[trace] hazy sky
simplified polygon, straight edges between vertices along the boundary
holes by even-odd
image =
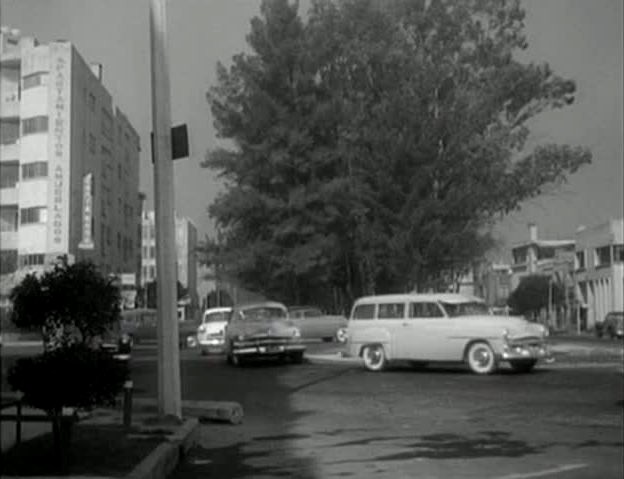
[[[623,99],[623,0],[525,0],[527,33],[530,46],[526,56],[530,61],[550,63],[556,72],[577,81],[577,101],[573,106],[545,115],[535,122],[533,140],[540,142],[557,142],[589,146],[595,156],[592,165],[582,168],[558,194],[528,202],[520,212],[504,219],[497,229],[507,245],[527,238],[527,222],[536,222],[542,238],[572,238],[578,224],[593,225],[624,214]],[[207,150],[217,145],[205,93],[215,81],[215,65],[219,60],[227,63],[232,56],[246,48],[245,37],[249,30],[250,19],[259,12],[260,0],[168,0],[168,37],[172,95],[172,124],[188,123],[192,158],[175,162],[176,209],[181,215],[191,217],[202,235],[213,230],[206,210],[220,188],[212,173],[199,166]],[[42,43],[60,38],[71,41],[86,61],[102,63],[104,84],[138,131],[142,140],[141,187],[147,194],[150,208],[153,189],[153,177],[148,140],[151,129],[149,43],[149,0],[0,0],[0,23],[21,30],[24,35],[36,36]]]

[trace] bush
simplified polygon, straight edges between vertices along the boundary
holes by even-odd
[[[85,344],[79,343],[47,351],[37,356],[19,359],[9,371],[8,378],[9,385],[15,390],[22,392],[24,403],[52,414],[58,413],[65,407],[88,409],[95,406],[112,404],[128,376],[127,364],[114,358],[107,352],[93,349]]]

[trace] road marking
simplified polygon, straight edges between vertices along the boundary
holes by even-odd
[[[516,473],[503,476],[499,476],[499,477],[495,479],[524,479],[542,477],[563,472],[584,468],[588,467],[588,464],[567,464],[569,465],[564,465],[554,468],[538,471],[527,473]]]

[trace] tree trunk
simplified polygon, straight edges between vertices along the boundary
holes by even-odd
[[[65,475],[69,473],[69,451],[71,439],[71,434],[72,422],[71,418],[63,418],[62,409],[52,411],[50,414],[52,422],[54,448],[56,464],[59,474]]]

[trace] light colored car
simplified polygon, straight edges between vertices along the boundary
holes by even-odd
[[[347,320],[344,316],[324,314],[319,308],[308,306],[293,306],[288,309],[290,318],[299,329],[303,338],[308,339],[321,339],[325,341],[330,341],[335,340],[341,342],[346,342],[346,334]]]
[[[232,311],[231,307],[208,308],[203,314],[201,322],[197,329],[197,333],[196,337],[198,346],[202,355],[210,353],[223,353],[225,350],[225,329]]]
[[[244,361],[250,359],[264,357],[288,359],[298,363],[302,361],[305,349],[299,330],[290,319],[286,306],[278,302],[266,301],[234,307],[226,328],[225,341],[228,364],[239,365]]]
[[[348,324],[348,351],[351,356],[362,357],[366,368],[372,371],[380,371],[392,360],[408,360],[422,365],[431,362],[465,362],[475,374],[490,374],[496,371],[500,362],[507,361],[514,370],[520,372],[530,372],[540,359],[552,360],[546,339],[549,331],[543,326],[515,316],[497,316],[490,314],[484,302],[479,298],[457,294],[400,294],[363,297],[354,302]]]

